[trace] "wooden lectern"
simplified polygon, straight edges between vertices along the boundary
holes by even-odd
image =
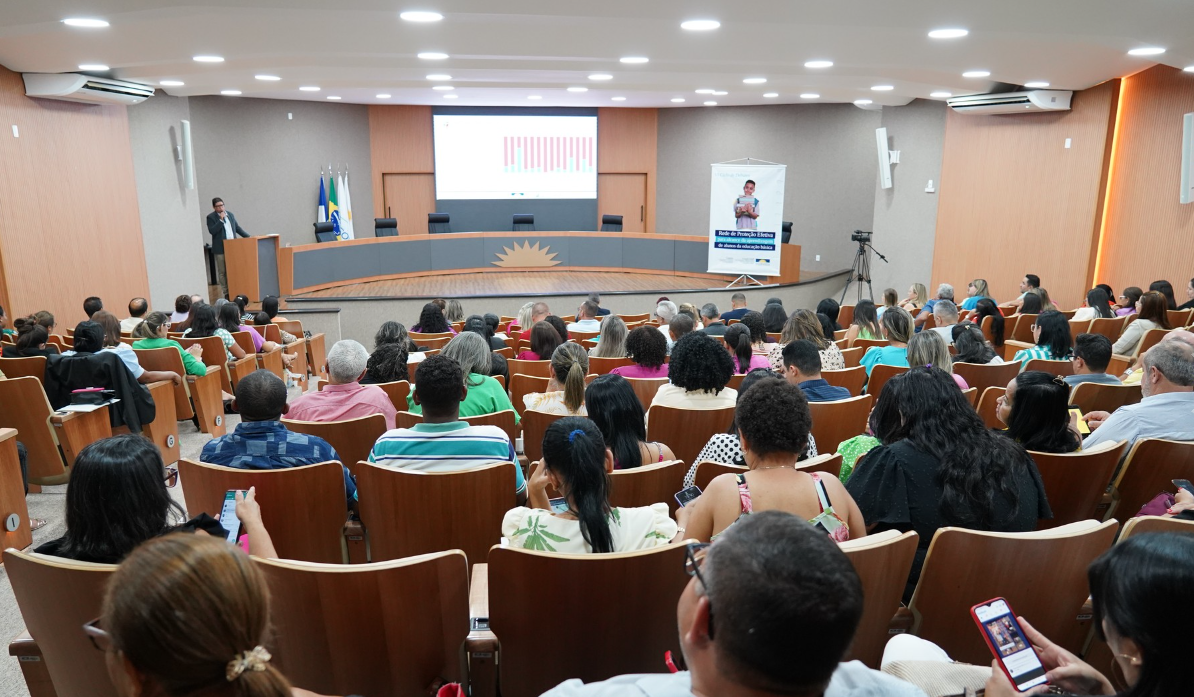
[[[225,260],[228,288],[230,298],[240,294],[248,295],[250,302],[259,302],[267,295],[279,296],[278,261],[279,235],[274,234],[257,237],[225,239]]]

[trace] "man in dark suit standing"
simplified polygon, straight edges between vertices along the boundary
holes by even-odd
[[[224,248],[224,241],[236,235],[248,238],[249,234],[240,227],[234,215],[225,209],[225,204],[221,198],[217,197],[212,199],[213,211],[206,217],[207,227],[212,239],[211,244],[211,250],[215,261],[218,283],[220,287],[222,296],[227,299],[229,294],[227,282]]]

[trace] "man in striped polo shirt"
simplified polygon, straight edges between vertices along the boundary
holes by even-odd
[[[460,471],[503,462],[515,462],[515,486],[519,506],[526,502],[527,493],[525,481],[513,445],[505,432],[496,426],[473,425],[459,419],[459,406],[469,392],[460,366],[454,359],[436,354],[427,358],[419,364],[415,377],[416,389],[412,395],[414,402],[422,407],[423,421],[408,429],[400,428],[389,430],[378,439],[369,456],[369,461],[386,467],[434,472]]]

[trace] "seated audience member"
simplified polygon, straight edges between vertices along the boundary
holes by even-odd
[[[594,379],[585,390],[584,402],[590,418],[601,432],[602,436],[613,455],[613,465],[615,470],[632,468],[675,459],[674,453],[666,444],[646,441],[644,410],[630,383],[620,375],[603,375]]]
[[[806,309],[801,309],[794,312],[786,322],[779,341],[768,347],[768,356],[771,369],[782,374],[784,370],[782,350],[788,343],[803,339],[811,341],[818,349],[823,370],[841,370],[846,367],[844,357],[840,349],[832,340],[825,337],[819,321],[814,313]]]
[[[1032,331],[1035,343],[1034,347],[1018,350],[1013,357],[1012,361],[1025,363],[1034,359],[1057,360],[1068,360],[1072,351],[1072,340],[1067,319],[1065,315],[1055,310],[1050,310],[1038,315],[1032,326]]]
[[[410,328],[410,331],[425,334],[436,334],[443,333],[452,334],[456,333],[445,317],[440,307],[433,302],[425,304],[421,311],[418,323]]]
[[[937,303],[943,300],[948,300],[952,305],[954,296],[954,290],[952,285],[945,283],[941,283],[938,287],[936,297],[928,301],[921,310],[915,317],[915,325],[918,331],[929,317]],[[957,314],[955,305],[955,315]]]
[[[695,330],[695,323],[692,317],[685,313],[680,312],[671,321],[668,326],[668,335],[669,345],[673,345],[682,337],[686,334]]]
[[[1026,293],[1020,298],[1017,312],[1012,315],[1014,317],[1026,314],[1030,315],[1039,314],[1044,310],[1045,305],[1038,289],[1032,289]]]
[[[193,339],[214,336],[220,337],[225,348],[225,358],[228,362],[244,358],[247,354],[237,343],[229,331],[217,323],[217,317],[214,308],[208,305],[192,306],[189,328],[184,333],[184,337]]]
[[[965,390],[970,387],[961,376],[953,373],[952,360],[946,343],[937,332],[922,332],[913,336],[909,341],[907,351],[907,362],[910,367],[917,367],[926,366],[940,369],[949,374],[960,389]]]
[[[212,439],[203,446],[200,456],[201,462],[239,469],[280,469],[316,464],[328,461],[339,461],[340,457],[328,442],[316,436],[289,431],[279,420],[290,411],[286,402],[287,390],[282,380],[268,370],[257,370],[237,382],[233,407],[240,414],[241,420],[232,433]],[[347,468],[343,467],[347,500],[351,503],[356,497],[356,485]]]
[[[735,417],[726,432],[713,434],[697,456],[685,477],[684,487],[693,486],[699,463],[705,460],[745,467],[738,428]],[[777,377],[772,371],[756,368],[744,377],[736,398],[736,404],[741,402],[743,395],[754,385],[764,379]],[[818,455],[814,438],[810,432],[808,439],[808,449],[798,458],[802,460]]]
[[[961,303],[960,308],[963,310],[974,310],[981,299],[990,299],[987,281],[983,279],[974,279],[968,286],[968,297]]]
[[[1116,297],[1112,288],[1109,284],[1104,283],[1100,283],[1094,286],[1103,290],[1112,303]]]
[[[586,333],[600,332],[601,323],[597,318],[600,307],[595,303],[587,300],[581,303],[577,310],[576,321],[565,326],[569,332],[576,331]]]
[[[830,341],[836,341],[837,330],[834,329],[834,324],[828,316],[822,313],[816,313],[816,317],[821,327],[823,336]]]
[[[1116,316],[1124,316],[1137,313],[1137,304],[1144,292],[1141,288],[1132,286],[1125,288],[1116,305]]]
[[[387,394],[380,388],[373,385],[363,385],[359,382],[365,375],[369,356],[364,347],[354,340],[342,340],[335,343],[327,353],[327,368],[329,383],[320,391],[311,391],[291,400],[287,417],[293,420],[319,422],[342,421],[377,414],[383,415],[388,430],[394,428],[397,410]]]
[[[918,312],[923,308],[928,301],[928,292],[926,286],[921,283],[915,283],[910,286],[908,295],[898,304],[910,313]]]
[[[769,303],[764,308],[761,314],[763,319],[766,331],[773,333],[778,333],[782,331],[783,326],[786,322],[788,315],[781,304]]]
[[[1185,441],[1194,439],[1194,419],[1190,416],[1194,407],[1194,347],[1182,340],[1161,341],[1145,352],[1141,361],[1143,373],[1140,383],[1143,397],[1140,403],[1121,407],[1111,414],[1104,411],[1093,411],[1083,416],[1092,431],[1082,444],[1086,450],[1102,442],[1127,440],[1130,446],[1141,438],[1159,438]]]
[[[723,321],[720,313],[716,305],[712,303],[706,303],[701,308],[700,312],[703,328],[701,331],[711,336],[723,336],[727,330],[727,326]]]
[[[863,613],[863,587],[851,561],[826,535],[797,517],[781,511],[765,511],[743,518],[711,546],[690,545],[686,569],[692,577],[682,593],[677,610],[681,651],[688,671],[620,676],[586,685],[572,678],[541,697],[687,697],[699,695],[770,697],[787,696],[862,697],[925,697],[920,688],[854,661],[844,662]]]
[[[468,332],[454,337],[443,349],[439,355],[454,359],[462,370],[463,380],[462,384],[469,389],[459,408],[460,417],[478,416],[514,409],[505,388],[491,375],[494,365],[493,358],[498,355],[490,351],[482,338],[474,333]],[[412,392],[407,399],[409,412],[421,413],[421,409]],[[521,418],[515,413],[515,422]]]
[[[1113,344],[1113,353],[1117,355],[1133,356],[1137,355],[1141,341],[1145,333],[1152,329],[1173,329],[1168,320],[1166,304],[1166,299],[1162,294],[1155,291],[1148,291],[1136,303],[1137,319],[1124,327],[1121,337]]]
[[[848,347],[852,347],[855,339],[876,340],[882,339],[882,330],[880,326],[876,309],[874,302],[870,300],[860,300],[855,307],[852,323],[847,329],[845,337]]]
[[[869,377],[875,365],[881,364],[899,366],[908,366],[907,350],[909,341],[913,333],[913,320],[910,314],[901,308],[892,308],[885,312],[881,322],[884,334],[890,344],[886,346],[871,346],[860,359],[860,364],[864,366]]]
[[[958,323],[959,315],[958,308],[952,301],[941,299],[934,305],[933,314],[936,326],[932,330],[939,334],[947,345],[952,343],[952,328]]]
[[[37,553],[94,563],[117,564],[137,546],[149,539],[175,531],[195,532],[201,530],[222,538],[226,534],[216,520],[205,514],[184,523],[184,512],[166,490],[177,482],[177,469],[165,470],[159,450],[151,441],[141,436],[132,434],[111,437],[93,442],[81,450],[71,470],[66,493],[66,531],[62,537],[46,542],[34,549]]]
[[[130,300],[128,307],[130,316],[120,321],[120,330],[124,333],[132,333],[136,327],[144,318],[149,309],[148,303],[146,299],[138,297]]]
[[[1066,453],[1080,450],[1082,443],[1081,438],[1075,426],[1071,424],[1069,410],[1069,387],[1058,377],[1042,371],[1026,371],[1009,381],[1005,394],[997,400],[997,418],[1007,426],[1003,433],[1028,450],[1050,453]]]
[[[732,358],[734,371],[735,374],[745,374],[756,368],[770,369],[770,363],[766,355],[756,355],[752,349],[751,332],[747,325],[743,322],[734,325],[729,328],[724,336],[724,341],[726,349]]]
[[[969,321],[973,322],[981,331],[985,318],[989,316],[992,318],[990,323],[991,343],[996,349],[1000,349],[1004,346],[1005,332],[1005,322],[1004,317],[992,299],[984,298],[977,303],[975,312],[971,316]]]
[[[628,331],[625,323],[619,316],[608,316],[601,324],[601,331],[596,345],[588,350],[591,357],[612,358],[622,358],[626,356],[626,342]]]
[[[1070,321],[1087,321],[1100,318],[1113,318],[1115,315],[1110,306],[1110,298],[1102,288],[1095,287],[1087,292],[1084,306],[1078,309]]]
[[[514,447],[506,433],[496,426],[470,424],[460,419],[460,409],[469,392],[461,367],[454,359],[441,355],[432,355],[419,364],[415,374],[416,391],[412,394],[423,415],[423,421],[410,428],[390,429],[374,443],[368,461],[390,468],[435,472],[470,470],[489,464],[507,462],[515,463],[515,490],[520,503],[526,501],[526,486]]]
[[[1188,283],[1186,291],[1187,301],[1176,308],[1179,310],[1194,309],[1194,279],[1191,279]]]
[[[677,304],[665,299],[658,302],[653,316],[659,321],[658,330],[668,338],[670,348],[672,343],[670,339],[669,330],[669,324],[678,312]]]
[[[14,323],[17,336],[15,344],[3,344],[2,354],[3,358],[16,358],[55,355],[59,353],[56,346],[48,345],[49,335],[47,329],[39,323],[32,317],[17,318]]]
[[[549,380],[546,393],[528,393],[523,396],[526,409],[553,414],[585,416],[586,412],[584,401],[585,387],[585,377],[588,371],[588,355],[582,347],[572,342],[566,342],[557,347],[551,357],[552,376]]]
[[[375,350],[386,344],[396,344],[402,346],[410,355],[419,352],[419,348],[410,337],[404,325],[395,321],[386,321],[381,326],[375,336]]]
[[[460,322],[464,320],[465,316],[462,304],[456,299],[447,300],[447,305],[443,309],[445,318],[449,323]]]
[[[1052,301],[1047,290],[1042,287],[1035,289],[1034,293],[1040,296],[1042,307],[1042,312],[1052,310],[1060,310],[1056,302]]]
[[[597,316],[606,316],[610,315],[610,310],[600,306],[601,299],[599,293],[593,292],[588,295],[587,300],[598,306]]]
[[[956,355],[951,358],[954,363],[988,364],[1001,364],[1005,362],[998,355],[990,343],[986,340],[978,326],[971,322],[965,321],[953,326],[951,331],[954,345],[957,351]]]
[[[159,381],[171,381],[176,385],[182,383],[182,377],[171,371],[148,371],[141,367],[136,354],[131,346],[120,341],[119,320],[112,314],[106,311],[100,310],[95,313],[92,320],[103,328],[104,333],[102,350],[111,351],[118,355],[137,381],[142,384],[147,384]],[[62,355],[73,355],[75,351],[67,351]]]
[[[137,340],[132,344],[132,348],[143,350],[163,348],[174,348],[179,352],[186,374],[200,376],[206,375],[207,367],[200,359],[202,355],[202,347],[196,344],[184,350],[179,342],[167,337],[167,332],[170,324],[168,316],[161,312],[154,311],[148,314],[134,331],[134,336]]]
[[[261,305],[261,310],[266,313],[271,322],[275,321],[279,310],[279,299],[275,296],[270,295],[263,298]],[[280,336],[284,345],[287,345],[296,342],[299,338],[283,329],[280,329]]]
[[[1026,274],[1020,282],[1019,287],[1021,294],[1015,299],[1002,304],[1001,307],[1013,307],[1020,308],[1020,313],[1029,313],[1021,307],[1027,296],[1034,290],[1040,287],[1040,277],[1034,274]]]
[[[840,307],[839,303],[831,298],[825,298],[819,302],[816,308],[816,313],[825,315],[829,320],[832,327],[833,331],[840,331],[843,329],[837,321],[840,313]]]
[[[563,341],[567,341],[570,339],[570,335],[567,329],[567,325],[560,316],[550,315],[543,320],[554,328]]]
[[[508,539],[511,547],[572,554],[626,552],[662,546],[676,538],[679,528],[669,516],[667,504],[662,502],[638,508],[612,507],[609,502],[611,485],[608,473],[613,469],[613,457],[594,422],[582,417],[566,417],[549,424],[543,439],[543,460],[532,463],[528,492],[529,508],[520,506],[507,512],[502,523],[502,536]],[[568,510],[558,514],[550,509],[547,491],[548,483],[567,501]]]
[[[369,357],[366,365],[365,376],[359,381],[363,385],[372,385],[409,380],[408,367],[408,353],[403,345],[396,343],[390,343],[379,346]]]
[[[91,296],[86,298],[83,304],[83,309],[89,321],[95,313],[103,309],[103,302],[99,297]]]
[[[678,305],[678,315],[688,315],[693,321],[695,330],[699,330],[703,329],[703,325],[701,322],[698,308],[693,303],[682,303]]]
[[[818,402],[848,399],[852,396],[848,389],[830,384],[822,378],[820,354],[815,344],[804,339],[788,343],[783,349],[784,377],[788,382],[800,388],[809,402]]]
[[[502,322],[501,317],[494,313],[486,313],[481,316],[489,327],[491,332],[500,339],[504,340],[507,336],[502,332],[500,331]]]
[[[232,300],[237,306],[241,315],[241,322],[245,324],[255,321],[255,313],[247,312],[247,307],[250,301],[247,295],[239,294]]]
[[[733,362],[727,352],[715,339],[698,332],[692,332],[682,337],[673,349],[668,371],[669,383],[661,386],[654,396],[651,406],[658,405],[691,409],[718,409],[735,405],[737,391],[726,386],[734,370]]]
[[[1165,298],[1167,310],[1177,310],[1177,305],[1173,288],[1171,283],[1166,280],[1158,280],[1150,284],[1149,291],[1158,292]]]
[[[535,304],[532,300],[521,306],[514,319],[509,322],[507,330],[512,338],[516,336],[515,330],[531,326],[531,311]]]
[[[170,316],[170,323],[179,323],[185,321],[189,315],[191,306],[191,295],[183,294],[177,297],[174,302],[174,311]]]
[[[251,328],[242,324],[240,308],[233,302],[220,298],[215,305],[216,319],[217,326],[228,332],[230,336],[241,331],[247,332],[255,353],[262,352],[266,343],[261,335]],[[270,351],[276,345],[270,342]]]
[[[897,306],[899,302],[897,291],[893,288],[886,288],[883,293],[883,305],[877,307],[876,312],[877,318],[880,318],[885,310],[890,307]]]
[[[505,342],[494,335],[494,331],[481,315],[473,315],[464,320],[462,331],[472,332],[477,334],[486,340],[491,350],[498,350],[506,348]]]
[[[731,309],[721,315],[722,321],[727,322],[731,320],[739,320],[749,311],[745,294],[736,291],[731,297]]]
[[[8,326],[8,318],[3,307],[0,307],[0,333],[11,336],[17,332]]]
[[[530,348],[516,355],[516,360],[549,360],[558,346],[565,342],[552,325],[546,321],[542,321],[535,324],[530,330]]]
[[[678,522],[685,531],[685,537],[705,541],[715,539],[727,529],[758,510],[782,510],[804,519],[837,542],[866,535],[861,513],[837,477],[798,471],[794,466],[807,451],[812,421],[807,402],[800,389],[778,378],[766,377],[747,389],[738,403],[735,417],[743,459],[749,469],[748,473],[718,475],[700,497],[677,511]]]
[[[517,332],[511,332],[510,337],[516,339],[529,339],[529,335],[534,325],[545,320],[551,313],[547,303],[537,302],[532,304],[530,310],[522,309],[519,314],[518,326],[521,331]],[[527,311],[527,317],[523,317],[523,311]]]
[[[744,314],[740,323],[750,330],[752,352],[765,356],[769,353],[771,347],[767,344],[774,344],[778,342],[767,336],[765,324],[761,313],[752,311]]]
[[[934,368],[914,368],[889,380],[880,394],[869,423],[880,443],[856,463],[846,487],[861,511],[871,534],[889,529],[914,530],[919,534],[918,548],[904,598],[909,599],[919,577],[927,550],[937,529],[946,526],[1001,532],[1025,532],[1035,530],[1039,519],[1052,517],[1038,469],[1022,446],[986,428],[977,413],[945,372]]]
[[[667,342],[661,333],[649,326],[640,326],[630,331],[626,340],[626,356],[634,361],[634,365],[616,367],[609,373],[627,378],[668,378],[669,365],[665,362],[667,358]]]
[[[54,315],[47,311],[43,310],[35,313],[32,316],[36,322],[44,327],[49,335],[53,335],[56,327],[56,321]]]
[[[1112,343],[1108,338],[1100,334],[1083,333],[1075,337],[1073,355],[1070,361],[1075,372],[1062,378],[1071,387],[1086,382],[1118,385],[1122,383],[1119,378],[1106,373],[1112,354]]]

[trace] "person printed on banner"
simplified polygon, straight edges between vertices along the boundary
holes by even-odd
[[[756,230],[759,213],[759,200],[753,196],[757,184],[752,180],[746,180],[743,190],[743,195],[735,199],[734,210],[736,221],[736,229],[743,230]]]

